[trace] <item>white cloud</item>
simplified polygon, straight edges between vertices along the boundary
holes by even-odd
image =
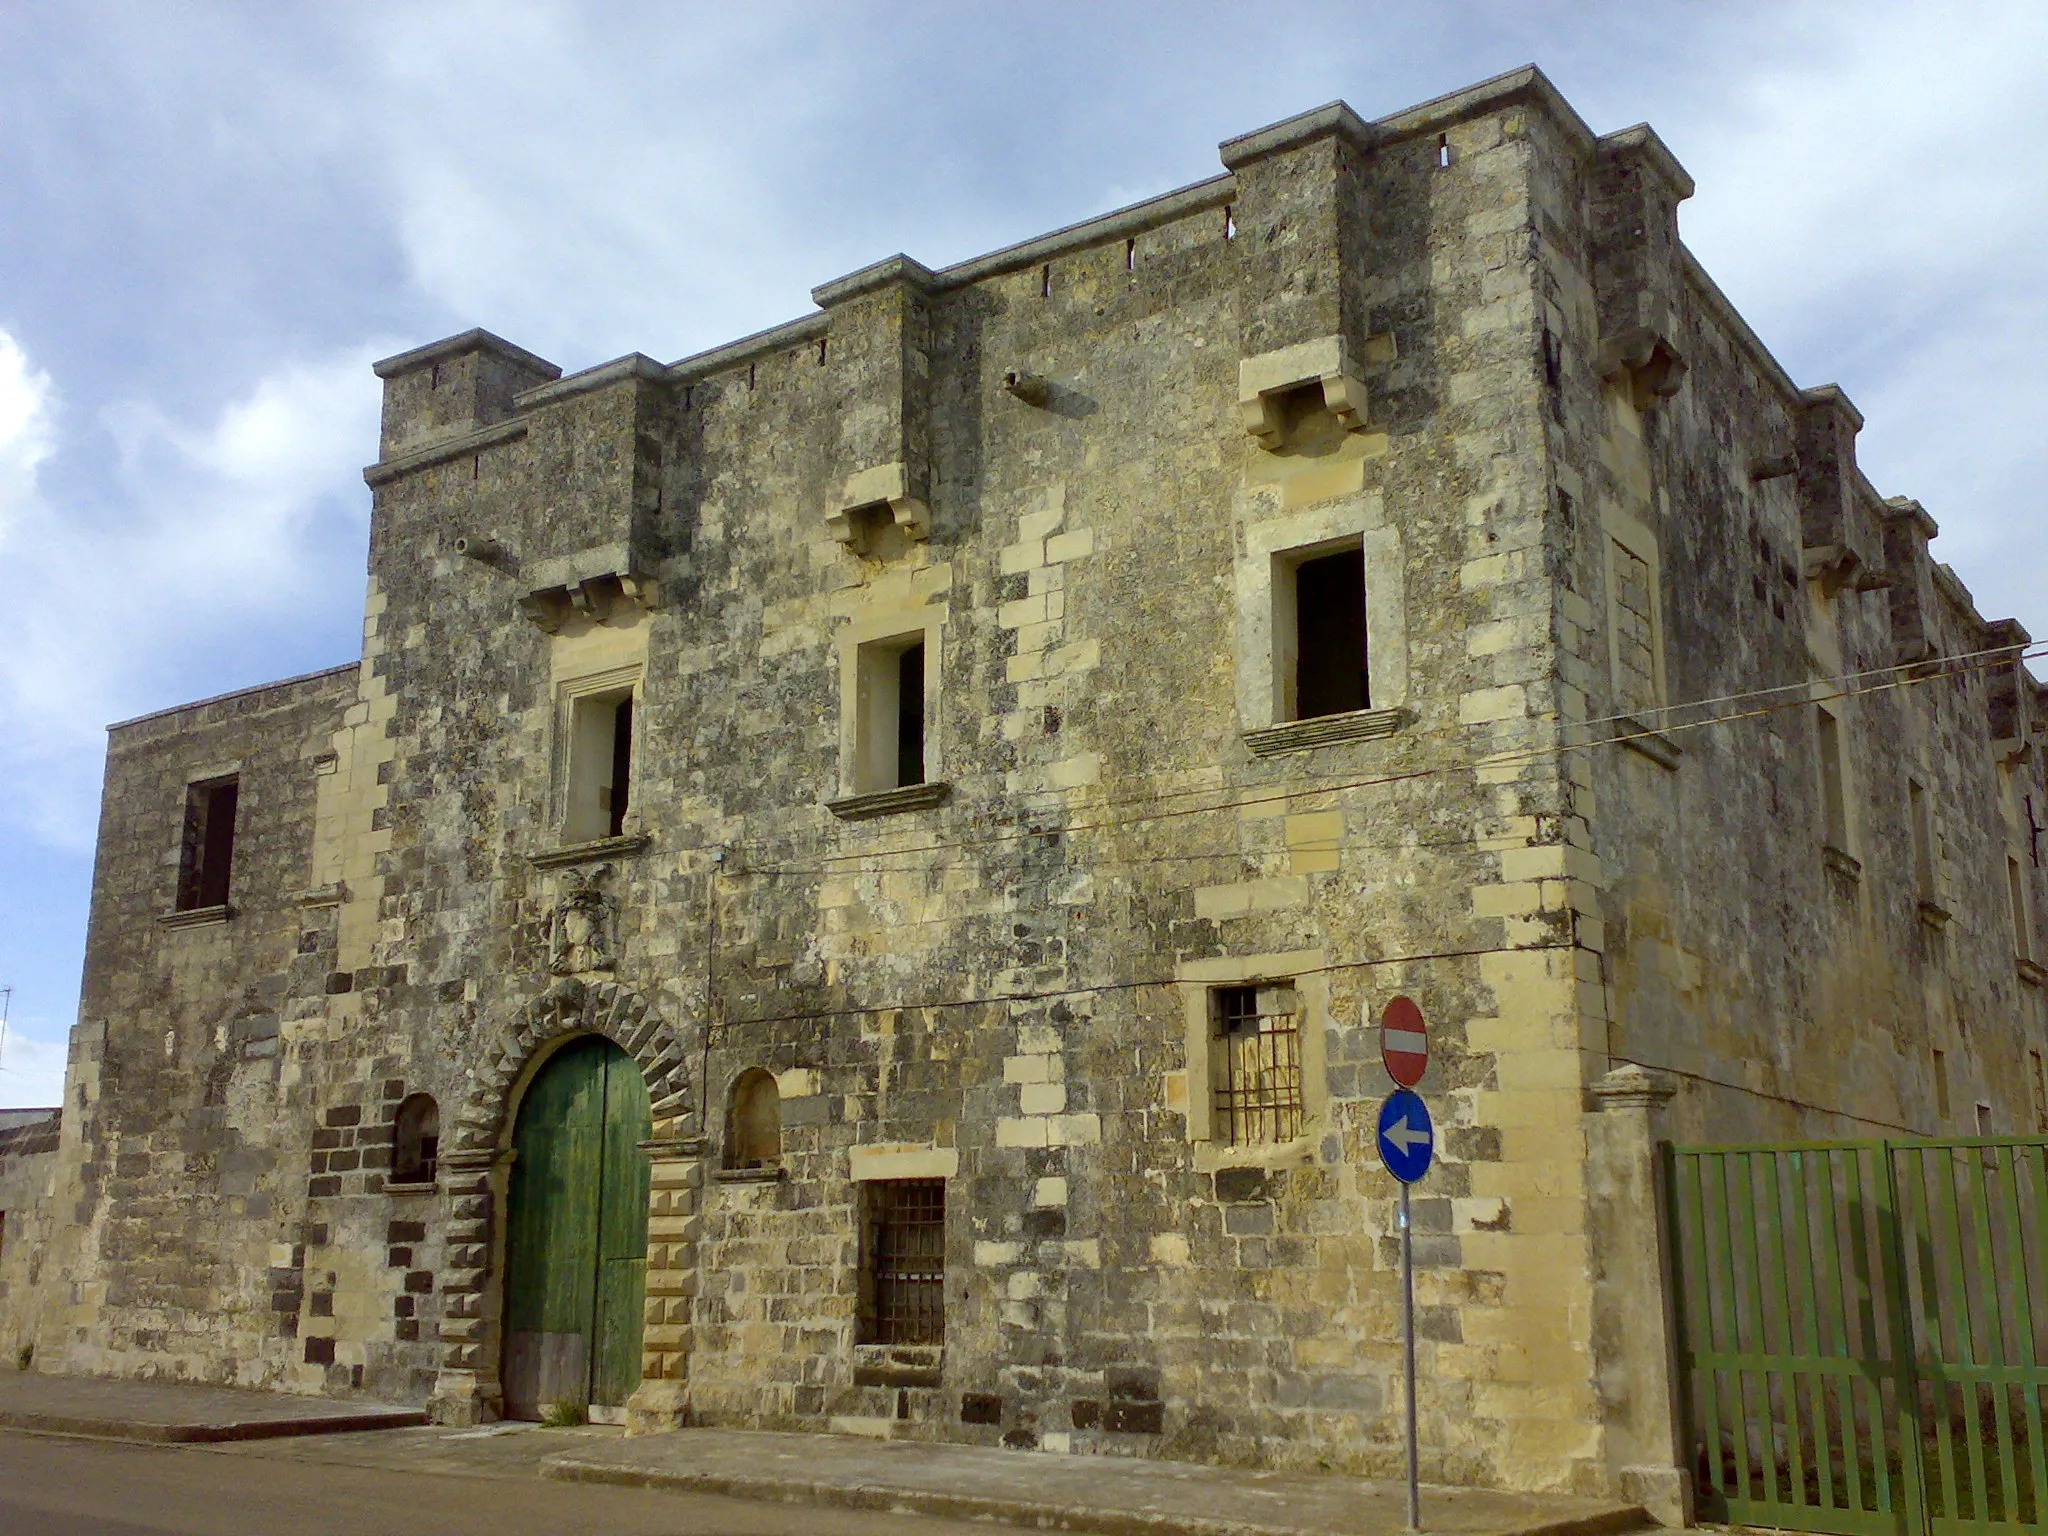
[[[366,498],[354,473],[375,441],[378,395],[368,364],[381,347],[357,347],[337,356],[280,366],[203,424],[183,424],[153,402],[127,401],[104,410],[100,434],[113,443],[116,505],[97,519],[59,506],[30,472],[8,523],[5,548],[10,583],[43,599],[15,608],[8,647],[0,655],[0,705],[12,727],[0,743],[0,768],[23,792],[8,797],[7,817],[46,840],[77,848],[90,844],[103,728],[108,721],[240,682],[267,681],[289,631],[326,621],[329,633],[352,634],[361,588],[336,574],[356,567]],[[221,653],[244,658],[232,671],[220,667]],[[350,659],[346,654],[309,658],[307,665]]]
[[[2038,88],[2048,57],[2048,9],[2030,1],[1937,8],[1914,4],[1802,13],[1803,48],[1761,60],[1727,82],[1723,101],[1658,124],[1699,182],[1681,217],[1687,241],[1800,383],[1841,382],[1867,417],[1858,457],[1882,494],[1919,498],[1945,529],[1935,555],[1956,565],[1987,618],[2017,614],[2037,634],[2048,634],[2048,518],[2037,491],[2048,462],[2038,427],[2039,401],[2048,394],[2048,299],[2039,286],[2040,251],[2048,247],[2048,169],[2035,148],[2048,136],[2048,94]]]
[[[52,1037],[30,1032],[26,1027],[11,1024],[0,1047],[0,1109],[56,1106],[61,1104],[68,1046],[61,1031]]]
[[[10,531],[21,511],[34,497],[39,467],[53,451],[54,389],[47,374],[32,367],[23,349],[12,335],[0,329],[0,555],[7,552]]]

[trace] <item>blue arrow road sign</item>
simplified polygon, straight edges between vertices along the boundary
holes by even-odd
[[[1405,1088],[1390,1094],[1383,1104],[1378,1117],[1378,1144],[1383,1163],[1395,1178],[1405,1184],[1411,1184],[1421,1179],[1429,1169],[1434,1159],[1434,1127],[1428,1110],[1421,1096]]]

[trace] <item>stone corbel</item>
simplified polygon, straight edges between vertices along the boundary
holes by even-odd
[[[1365,383],[1352,363],[1342,336],[1328,336],[1240,360],[1238,413],[1245,430],[1269,452],[1284,445],[1285,423],[1280,401],[1287,395],[1303,388],[1319,388],[1325,406],[1347,432],[1367,427],[1369,399]]]
[[[1857,592],[1889,589],[1894,583],[1886,573],[1868,566],[1856,552],[1842,544],[1803,547],[1801,554],[1803,578],[1819,585],[1823,596],[1831,599],[1846,588]]]
[[[557,633],[573,614],[598,623],[622,606],[650,611],[661,607],[660,582],[645,571],[629,546],[619,545],[590,550],[574,556],[537,563],[532,574],[536,585],[519,599],[521,609],[536,626],[549,633]]]
[[[882,519],[905,532],[911,540],[921,542],[930,538],[930,510],[909,468],[900,460],[861,471],[848,478],[837,508],[826,520],[835,540],[853,550],[864,544],[863,522],[870,517]]]
[[[1641,325],[1601,342],[1598,359],[1600,374],[1607,381],[1627,384],[1637,411],[1646,411],[1677,393],[1688,366],[1676,347],[1664,335]]]

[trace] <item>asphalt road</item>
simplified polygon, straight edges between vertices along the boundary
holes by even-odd
[[[402,1431],[220,1447],[168,1447],[0,1432],[0,1536],[525,1536],[883,1536],[999,1536],[988,1524],[766,1504],[710,1496],[543,1482],[514,1444],[462,1442],[434,1447],[441,1459],[475,1444],[474,1467],[428,1472],[387,1464],[407,1452]]]

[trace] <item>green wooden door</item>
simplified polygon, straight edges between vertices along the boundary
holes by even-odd
[[[638,1385],[649,1182],[648,1162],[637,1146],[651,1135],[649,1102],[643,1079],[633,1061],[608,1040],[591,1035],[557,1051],[529,1086],[518,1115],[508,1217],[504,1381],[508,1415],[535,1419],[558,1400],[605,1409],[619,1407]]]

